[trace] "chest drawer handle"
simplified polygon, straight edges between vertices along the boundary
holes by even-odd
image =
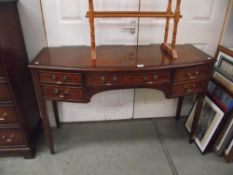
[[[65,98],[69,93],[67,90],[62,93],[64,94],[60,94],[59,97],[60,98]]]
[[[5,121],[7,117],[8,114],[6,113],[7,112],[3,113],[2,117],[0,117],[0,121]]]
[[[14,140],[15,136],[16,135],[12,134],[8,137],[4,135],[1,136],[1,138],[7,142],[12,142]]]
[[[195,76],[190,73],[185,74],[190,78],[188,79],[195,79],[199,76]],[[197,73],[196,75],[198,75]]]

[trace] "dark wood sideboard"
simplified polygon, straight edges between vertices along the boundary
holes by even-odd
[[[151,45],[147,46],[97,46],[97,58],[96,62],[91,61],[91,51],[90,47],[82,46],[50,48],[44,48],[32,62],[29,66],[32,73],[39,106],[42,117],[46,136],[51,153],[54,154],[53,140],[46,107],[45,100],[51,100],[53,104],[57,126],[59,126],[59,120],[57,106],[58,101],[67,102],[88,103],[92,96],[98,92],[117,89],[138,88],[149,88],[161,90],[167,98],[172,98],[179,97],[177,111],[176,119],[179,118],[180,113],[184,96],[192,94],[197,94],[198,102],[191,133],[190,142],[192,142],[197,125],[207,86],[215,60],[196,48],[190,45],[180,45],[176,47],[178,54],[178,59],[172,59],[162,51],[159,45]]]
[[[35,134],[39,125],[40,117],[39,111],[38,109],[32,81],[30,71],[27,66],[28,64],[28,60],[26,52],[22,33],[18,13],[16,0],[0,0],[0,155],[6,155],[2,153],[13,153],[22,154],[26,158],[30,158],[34,156],[34,148]]]

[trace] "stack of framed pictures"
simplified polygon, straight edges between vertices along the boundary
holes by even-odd
[[[194,139],[195,142],[202,154],[210,150],[215,145],[215,150],[218,155],[222,155],[225,150],[231,141],[233,136],[233,120],[231,118],[231,114],[233,110],[233,52],[219,46],[217,52],[216,56],[217,60],[213,74],[213,77],[209,83],[207,92],[204,100],[197,129]],[[185,127],[190,134],[196,106],[196,101],[193,106],[185,124]],[[230,125],[231,121],[232,121],[232,125],[227,129],[225,129],[226,133],[222,133],[223,128],[226,128],[226,124]],[[218,139],[218,144],[214,145]],[[221,134],[221,139],[219,138]]]

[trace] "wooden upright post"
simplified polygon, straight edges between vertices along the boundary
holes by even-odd
[[[174,26],[173,33],[172,42],[172,46],[171,44],[172,49],[175,49],[176,42],[176,38],[178,25],[180,18],[180,8],[181,0],[177,0],[176,8],[174,16]]]
[[[92,61],[96,61],[96,50],[95,37],[95,33],[94,18],[94,11],[93,0],[89,0],[89,17],[90,31],[91,47],[91,57]]]
[[[166,20],[165,34],[164,37],[164,44],[167,44],[169,31],[170,17],[167,17]],[[172,13],[172,0],[169,0],[168,4],[167,11],[168,14]]]

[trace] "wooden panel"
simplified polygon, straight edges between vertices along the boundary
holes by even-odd
[[[8,85],[6,84],[8,83],[0,83],[0,101],[10,101],[11,99]]]
[[[40,80],[44,83],[61,84],[65,84],[69,85],[70,83],[70,85],[75,84],[80,84],[82,80],[81,74],[77,73],[71,73],[55,72],[40,72]]]
[[[4,75],[3,67],[2,66],[0,61],[0,77],[3,77]]]
[[[54,100],[65,101],[83,101],[84,99],[84,92],[83,88],[70,87],[56,86],[44,85],[43,88],[43,92],[46,99]]]
[[[207,75],[208,69],[208,67],[206,66],[200,66],[201,67],[184,68],[186,69],[177,70],[175,76],[175,81],[191,80],[198,79],[205,79]]]
[[[177,83],[173,85],[172,94],[172,96],[178,96],[192,94],[202,91],[204,88],[205,82],[204,80],[200,80],[198,81],[191,81],[183,83]]]
[[[17,122],[16,112],[15,109],[11,106],[7,106],[1,107],[0,105],[0,124],[12,124]]]
[[[91,74],[87,75],[87,84],[90,85],[111,85],[109,84],[116,85],[120,85],[124,84],[128,85],[137,84],[150,84],[163,82],[167,82],[170,80],[170,76],[169,72],[163,71],[165,72],[144,73],[140,74],[111,74],[113,75],[105,74],[99,74],[101,75]]]
[[[19,145],[23,145],[24,143],[24,138],[20,130],[18,129],[0,129],[0,147],[3,146]]]

